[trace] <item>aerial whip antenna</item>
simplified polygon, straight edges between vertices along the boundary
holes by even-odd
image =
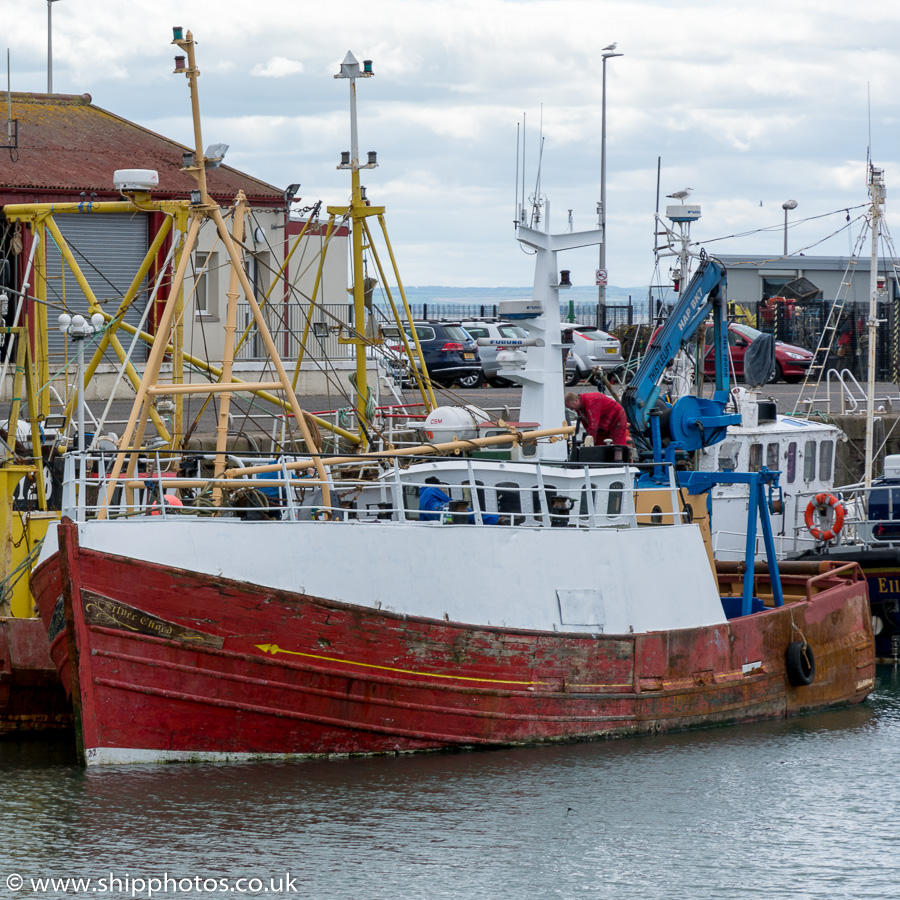
[[[517,224],[519,220],[519,204],[518,189],[519,167],[519,159],[520,131],[521,127],[520,123],[517,123],[517,134],[516,157],[515,191],[514,218],[514,223]]]

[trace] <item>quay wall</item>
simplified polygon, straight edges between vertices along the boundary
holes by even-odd
[[[808,418],[837,426],[845,433],[847,440],[838,442],[835,465],[835,485],[850,484],[863,480],[864,474],[866,418],[861,412],[848,414],[813,414]],[[879,477],[882,473],[883,458],[887,455],[900,453],[900,413],[890,412],[883,412],[876,415],[873,425],[873,444],[875,451],[874,476]]]

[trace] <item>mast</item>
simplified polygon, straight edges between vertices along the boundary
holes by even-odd
[[[869,311],[867,321],[868,351],[867,396],[865,445],[864,483],[867,493],[871,486],[873,470],[873,435],[876,359],[878,279],[878,242],[885,198],[884,170],[869,163],[869,191],[872,203],[871,211],[872,221],[872,236],[870,270],[870,288]]]
[[[236,392],[280,391],[294,416],[295,423],[313,459],[326,507],[331,503],[328,476],[321,461],[318,444],[314,440],[243,266],[242,256],[228,230],[218,205],[207,195],[206,166],[220,161],[222,156],[209,158],[203,152],[199,110],[198,76],[192,32],[175,26],[172,42],[188,56],[175,56],[175,73],[185,75],[189,82],[194,128],[195,152],[183,155],[183,170],[197,179],[198,189],[191,192],[190,223],[178,265],[158,325],[156,334],[124,433],[118,447],[128,454],[118,454],[109,476],[105,502],[98,512],[98,519],[107,519],[115,490],[127,458],[126,480],[130,480],[125,493],[126,505],[132,505],[134,479],[148,418],[154,397],[163,394],[187,395],[220,393],[229,397]],[[176,312],[180,312],[181,289],[196,243],[201,222],[208,219],[214,224],[237,282],[232,281],[228,295],[229,306],[233,307],[238,298],[238,286],[242,291],[278,379],[271,382],[235,382],[226,380],[234,350],[227,352],[222,379],[216,383],[159,384],[160,369],[168,346],[167,336],[176,324]],[[226,436],[220,428],[217,433],[216,472],[224,468]],[[239,206],[245,198],[238,196]],[[233,341],[233,331],[228,337]]]
[[[356,410],[359,423],[367,422],[366,409],[368,396],[366,344],[366,323],[365,288],[363,270],[363,241],[364,217],[369,214],[360,181],[359,169],[364,168],[369,169],[377,166],[375,152],[369,152],[366,165],[360,165],[358,143],[356,100],[356,79],[373,77],[372,60],[364,60],[362,69],[352,53],[348,51],[335,78],[349,79],[350,85],[350,109],[351,149],[349,154],[344,154],[339,169],[350,169],[352,176],[352,189],[349,215],[352,220],[351,237],[353,276],[354,334],[348,341],[356,345]]]

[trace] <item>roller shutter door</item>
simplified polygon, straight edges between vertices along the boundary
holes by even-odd
[[[56,215],[55,220],[77,263],[104,311],[114,314],[141,264],[149,246],[149,223],[147,214],[114,213],[109,214]],[[67,313],[87,315],[88,305],[87,300],[68,266],[63,267],[61,253],[48,232],[47,263],[47,299],[55,305],[48,310],[48,322],[51,374],[63,365],[66,339],[55,325],[64,300]],[[148,280],[145,279],[141,289],[125,316],[125,321],[137,326],[149,295]],[[144,344],[139,342],[133,357],[136,362],[143,362],[148,354]],[[121,330],[118,337],[127,351],[133,336]],[[103,360],[118,365],[118,356],[109,348]],[[86,357],[91,357],[91,341],[85,347]]]

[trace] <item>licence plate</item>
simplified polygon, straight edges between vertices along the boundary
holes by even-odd
[[[605,353],[610,354],[615,354],[618,352],[616,348],[612,347],[609,347],[605,348]]]
[[[474,359],[476,354],[472,353],[464,353],[463,358],[468,360],[470,359]]]

